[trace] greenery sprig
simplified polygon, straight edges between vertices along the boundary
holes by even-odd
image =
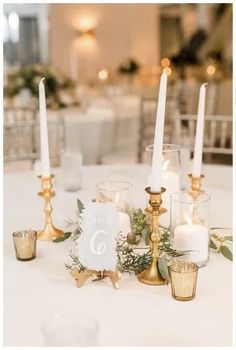
[[[133,211],[132,218],[132,232],[126,238],[120,234],[117,239],[117,245],[118,267],[120,272],[124,272],[136,275],[147,267],[149,266],[151,260],[150,239],[150,218],[142,209],[137,209]],[[189,252],[186,251],[176,251],[172,245],[172,236],[173,234],[170,227],[168,228],[161,227],[161,236],[159,246],[160,254],[159,263],[159,269],[164,279],[168,280],[168,263],[171,258],[179,257]],[[210,235],[210,248],[214,251],[228,259],[233,261],[232,248],[232,236],[222,236],[216,233]],[[80,226],[81,220],[80,216],[84,206],[82,202],[78,199],[77,202],[77,214],[78,218],[76,222],[69,220],[67,221],[68,225],[73,227],[72,232],[67,232],[61,237],[56,238],[53,242],[60,242],[65,240],[70,237],[74,240],[78,238],[81,232],[81,228]],[[66,269],[71,270],[75,267],[82,271],[84,268],[80,262],[78,256],[71,251],[69,255],[71,259],[71,265],[66,264]]]
[[[233,236],[223,236],[217,233],[212,233],[210,237],[210,248],[219,254],[221,254],[226,258],[232,261],[233,259],[232,246],[233,240]],[[220,230],[223,230],[223,228],[217,228],[213,229],[216,230],[220,232]]]

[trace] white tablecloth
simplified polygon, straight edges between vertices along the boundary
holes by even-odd
[[[219,346],[231,345],[232,329],[232,263],[220,256],[212,254],[207,266],[199,270],[199,274],[196,298],[190,302],[178,302],[171,297],[170,286],[152,287],[139,283],[135,277],[122,276],[119,290],[115,292],[107,279],[97,283],[89,283],[81,289],[76,289],[74,281],[64,267],[64,263],[69,261],[68,255],[72,242],[68,240],[62,243],[38,242],[37,259],[27,262],[19,262],[15,258],[11,233],[15,230],[27,228],[38,229],[43,223],[42,199],[37,196],[40,185],[33,173],[5,175],[4,184],[4,202],[5,206],[4,221],[4,318],[5,346],[43,346],[43,339],[40,329],[41,323],[49,316],[59,311],[74,310],[80,313],[90,313],[96,317],[100,325],[99,344],[106,346]],[[83,189],[77,193],[64,192],[60,186],[59,175],[55,186],[57,194],[54,200],[53,209],[54,224],[64,227],[64,219],[72,216],[78,195],[85,202],[95,197],[95,183],[110,177],[129,178],[134,186],[134,203],[136,207],[145,207],[146,200],[144,190],[148,172],[144,165],[133,165],[131,166],[92,166],[83,168]],[[232,192],[231,188],[232,168],[221,166],[209,166],[202,169],[206,176],[204,187],[212,196],[211,226],[232,227]]]
[[[122,108],[122,103],[116,104],[121,108],[117,108],[115,104],[109,106],[97,105],[91,105],[84,113],[80,108],[76,107],[67,108],[56,111],[48,110],[48,120],[55,120],[59,115],[63,116],[65,123],[65,147],[68,149],[81,151],[83,155],[84,164],[96,164],[102,162],[102,157],[116,150],[123,149],[125,150],[130,149],[137,153],[137,148],[139,133],[139,101],[136,96],[135,105],[136,103],[136,108],[129,108],[128,103]],[[132,98],[126,98],[128,102]]]

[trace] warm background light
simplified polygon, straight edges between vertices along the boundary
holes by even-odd
[[[99,80],[103,81],[107,80],[108,76],[108,71],[105,69],[103,69],[98,72],[98,76]]]
[[[82,16],[80,17],[76,17],[73,21],[73,25],[74,29],[79,30],[82,32],[86,32],[92,30],[94,30],[96,26],[97,22],[95,18],[96,17],[90,16]]]
[[[161,65],[164,69],[165,68],[170,66],[170,60],[167,58],[163,58],[161,61]]]
[[[214,75],[216,71],[216,69],[213,65],[209,65],[207,68],[207,70],[206,70],[208,75]]]

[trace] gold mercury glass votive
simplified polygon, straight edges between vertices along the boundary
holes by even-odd
[[[21,261],[28,261],[34,259],[36,256],[36,248],[37,236],[37,232],[33,230],[23,230],[21,231],[17,231],[13,233],[13,238],[16,256],[17,259]]]
[[[170,282],[171,282],[172,296],[177,300],[183,301],[187,301],[191,300],[195,297],[198,269],[197,265],[190,262],[175,261],[169,266]]]

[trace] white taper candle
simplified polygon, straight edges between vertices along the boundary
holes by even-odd
[[[194,177],[198,177],[201,175],[202,157],[203,142],[204,128],[205,108],[205,103],[206,87],[207,83],[205,83],[201,85],[199,95],[198,110],[197,123],[195,141],[194,153],[193,166],[192,174]]]
[[[161,75],[160,83],[158,103],[157,109],[156,120],[155,133],[154,142],[154,146],[152,162],[151,181],[150,180],[151,191],[156,192],[161,192],[161,183],[162,161],[162,155],[163,143],[164,131],[165,109],[166,102],[167,80],[167,75],[165,71]]]
[[[41,176],[45,178],[50,176],[50,166],[49,153],[48,138],[47,119],[46,106],[45,89],[43,81],[46,78],[42,78],[39,84],[39,103],[40,125],[40,136],[41,158]]]

